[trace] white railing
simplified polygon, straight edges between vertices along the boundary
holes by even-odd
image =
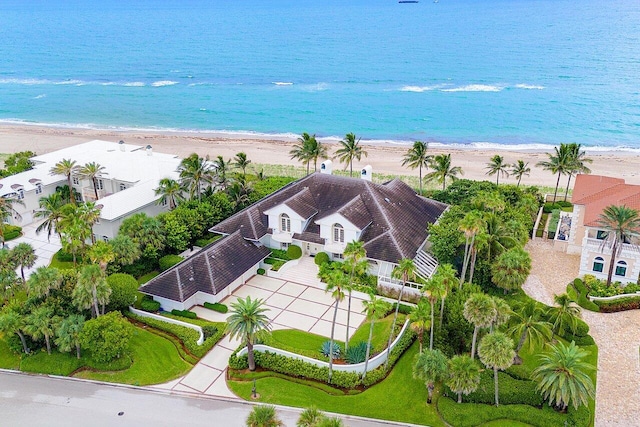
[[[202,328],[200,326],[185,322],[159,315],[136,309],[130,306],[129,309],[132,313],[142,317],[146,317],[162,321],[173,324],[175,324],[189,328],[197,331],[200,335],[197,341],[197,345],[202,345],[204,341],[204,336]]]
[[[329,363],[327,362],[268,346],[259,344],[254,346],[254,351],[269,352],[303,361],[321,367],[329,367]],[[355,364],[345,364],[347,365],[337,364],[333,364],[333,371],[354,372],[360,374],[364,373],[365,362]],[[387,358],[387,353],[386,349],[370,359],[367,367],[367,371],[370,371],[380,366],[386,362]],[[395,347],[408,328],[411,321],[407,320],[404,325],[399,334],[390,346],[391,350]],[[246,354],[248,348],[245,347],[237,352],[238,357]]]
[[[395,279],[391,277],[386,276],[382,276],[378,275],[378,285],[386,285],[391,286],[395,288],[402,288],[403,282],[400,280]],[[423,285],[418,283],[412,282],[406,282],[405,288],[411,289],[420,292],[422,291]]]
[[[620,253],[630,255],[637,256],[640,252],[638,248],[632,245],[624,243],[622,246],[622,251]],[[586,237],[586,245],[595,248],[599,251],[603,248],[603,240],[594,238]],[[605,245],[603,253],[610,253],[611,249]]]

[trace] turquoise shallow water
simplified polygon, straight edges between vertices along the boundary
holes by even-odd
[[[422,139],[450,143],[529,144],[534,147],[573,140],[589,146],[640,148],[640,3],[636,0],[605,1],[587,0],[444,0],[403,5],[391,0],[316,1],[264,0],[171,1],[163,0],[107,1],[49,0],[31,1],[3,0],[0,9],[0,121],[107,128],[151,128],[288,134],[306,131],[326,137],[354,132],[368,139],[403,141]]]

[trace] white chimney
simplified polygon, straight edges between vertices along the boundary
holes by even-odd
[[[151,145],[147,145],[145,149],[148,156],[151,156],[153,152],[152,146]]]
[[[119,144],[120,151],[124,152],[126,151],[125,148],[125,142],[122,140],[120,140],[118,144]]]
[[[366,165],[361,171],[361,179],[363,179],[368,181],[372,181],[372,166],[370,165]]]
[[[326,161],[322,162],[320,170],[322,174],[332,174],[332,161],[330,160],[324,160]]]

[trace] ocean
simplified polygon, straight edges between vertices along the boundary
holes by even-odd
[[[544,148],[565,141],[606,149],[640,149],[640,0],[559,0],[422,0],[416,4],[401,4],[393,0],[208,0],[93,0],[0,0],[0,122],[111,129],[180,130],[210,132],[249,133],[287,136],[307,132],[328,138],[352,132],[366,140],[406,143],[417,139],[444,143],[490,147]]]

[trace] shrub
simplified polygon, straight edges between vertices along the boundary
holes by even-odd
[[[225,305],[220,303],[212,303],[206,302],[202,305],[206,308],[220,313],[227,313],[229,308]]]
[[[216,335],[218,331],[218,328],[214,325],[205,325],[207,326],[202,326],[203,335],[205,340],[208,338]]]
[[[270,249],[271,253],[271,257],[274,258],[287,261],[289,260],[289,258],[286,250],[276,249]]]
[[[600,311],[605,313],[622,311],[636,309],[640,308],[640,296],[631,296],[627,297],[623,297],[615,300],[595,300],[594,303],[598,305]]]
[[[264,268],[260,268],[257,270],[257,274],[260,275],[264,275],[266,272]]]
[[[155,313],[156,312],[160,309],[161,304],[158,302],[152,299],[146,299],[146,298],[141,301],[140,307],[143,311]]]
[[[351,346],[347,350],[345,354],[345,360],[350,364],[355,364],[364,362],[366,358],[367,344],[366,342],[360,342],[356,344]]]
[[[553,211],[558,210],[558,212],[561,208],[561,206],[557,203],[548,202],[543,205],[543,212],[549,214],[547,213],[552,213]]]
[[[400,306],[398,310],[399,313],[407,315],[411,314],[411,313],[414,309],[413,307],[405,304],[400,304]],[[395,309],[397,305],[397,301],[396,303],[393,303],[391,312],[393,312]]]
[[[183,260],[182,256],[176,255],[166,255],[161,258],[160,258],[158,262],[161,273],[169,269]]]
[[[233,352],[229,358],[229,362],[228,363],[230,368],[238,370],[241,370],[248,369],[248,355],[246,354],[242,356],[237,356],[237,352]]]
[[[56,254],[55,256],[58,261],[63,262],[72,262],[73,260],[73,255],[69,253],[64,252],[63,250],[59,250]]]
[[[116,273],[107,277],[107,282],[112,291],[112,292],[109,298],[109,305],[108,303],[109,310],[124,310],[135,303],[137,294],[138,284],[136,279],[130,275],[122,273]]]
[[[328,254],[324,252],[319,252],[321,253],[316,254],[314,261],[316,265],[320,266],[324,264],[330,263],[330,259]]]
[[[172,315],[183,317],[191,319],[196,319],[198,315],[194,312],[187,310],[178,310],[174,309],[170,311]]]
[[[326,357],[329,357],[331,346],[331,341],[325,341],[322,345],[320,351],[321,354]],[[333,358],[335,359],[339,359],[341,354],[342,350],[339,344],[335,342],[333,344]]]
[[[596,312],[600,310],[598,306],[588,298],[588,291],[587,287],[581,279],[577,278],[567,286],[567,293],[570,294],[569,288],[574,289],[577,294],[577,298],[576,301],[578,305],[588,310]]]
[[[542,406],[544,400],[541,394],[536,391],[536,382],[529,380],[522,380],[514,378],[504,372],[498,372],[500,401],[500,404],[524,404],[538,407]],[[490,404],[494,404],[494,384],[493,371],[489,369],[484,369],[481,375],[481,380],[477,389],[464,398],[465,402]],[[450,395],[455,395],[455,393],[445,386],[446,393]]]
[[[133,263],[129,265],[125,265],[121,267],[121,271],[125,273],[129,274],[135,277],[140,277],[147,274],[157,270],[158,268],[158,264],[157,259],[152,258],[142,257]]]
[[[19,226],[12,225],[8,224],[3,224],[4,239],[5,241],[9,241],[14,239],[20,236],[22,232],[22,228]]]
[[[285,261],[283,260],[278,259],[274,258],[266,258],[263,262],[272,266],[272,271],[278,271],[285,263]]]
[[[589,335],[584,336],[580,336],[574,335],[570,333],[567,333],[562,337],[569,342],[574,341],[575,341],[576,345],[580,346],[584,346],[595,345],[595,342],[593,338]]]
[[[589,327],[587,323],[580,319],[577,319],[577,323],[575,333],[576,337],[577,336],[583,337],[588,335],[589,333]]]
[[[562,200],[564,201],[557,201],[556,204],[562,208],[566,208],[574,206],[572,204],[572,203]]]
[[[555,234],[560,217],[560,210],[558,209],[554,209],[551,215],[551,217],[548,224],[548,233],[550,237],[553,232],[554,236]]]
[[[286,253],[287,257],[291,260],[299,259],[302,255],[302,250],[299,246],[295,245],[290,245],[287,250]]]
[[[86,322],[80,334],[80,340],[82,347],[90,351],[93,359],[99,362],[109,362],[121,356],[128,348],[133,329],[130,323],[124,319],[120,312],[112,312]]]

